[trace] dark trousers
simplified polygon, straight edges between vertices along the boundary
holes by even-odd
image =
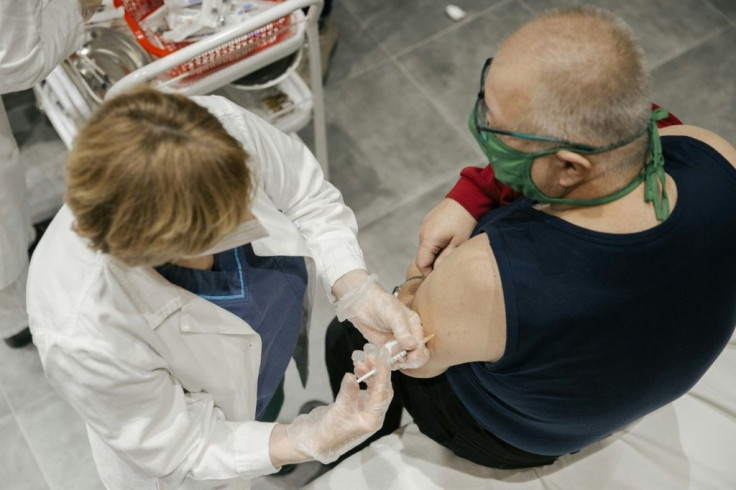
[[[392,375],[394,397],[386,415],[383,427],[363,444],[346,454],[342,459],[363,448],[375,440],[396,430],[400,425],[402,408],[406,408],[421,432],[458,456],[484,466],[503,469],[518,469],[552,464],[557,457],[536,455],[511,446],[487,431],[476,422],[456,396],[444,375],[426,379],[412,378],[396,371]],[[355,350],[361,350],[366,342],[360,333],[348,322],[340,322],[334,319],[327,330],[325,357],[333,395],[337,394],[344,373],[353,371],[351,353]]]

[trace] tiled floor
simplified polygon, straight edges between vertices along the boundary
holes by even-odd
[[[475,96],[478,72],[484,59],[495,51],[498,41],[543,8],[579,3],[567,0],[454,0],[469,14],[462,22],[452,22],[444,13],[445,2],[426,0],[336,0],[332,13],[340,34],[326,87],[326,98],[331,178],[356,212],[361,228],[360,238],[370,269],[379,274],[387,288],[399,282],[417,244],[417,232],[423,215],[442,197],[464,165],[484,163],[466,128],[465,121]],[[736,143],[736,2],[730,0],[598,0],[589,2],[609,8],[623,16],[636,30],[647,54],[654,81],[654,100],[690,123],[716,131],[732,143]],[[46,383],[34,347],[13,351],[0,344],[0,489],[100,489],[82,423]],[[58,185],[58,163],[63,147],[43,120],[15,97],[8,98],[11,117],[22,141],[24,159],[35,169],[30,177],[43,188]],[[329,398],[321,341],[331,311],[325,300],[320,300],[316,306],[311,355],[311,379],[306,391],[300,388],[293,369],[287,375],[287,399],[281,417],[291,420],[304,400]],[[300,467],[289,476],[258,479],[255,489],[295,488],[316,472],[316,464]],[[37,217],[48,212],[50,190],[37,191],[33,209]]]

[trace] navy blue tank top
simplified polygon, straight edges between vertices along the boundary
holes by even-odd
[[[526,198],[485,214],[474,232],[487,234],[499,267],[506,309],[507,341],[504,355],[496,363],[471,363],[450,367],[446,376],[458,397],[479,424],[509,444],[538,455],[561,455],[579,450],[684,394],[698,381],[729,341],[736,323],[736,171],[722,156],[703,143],[687,137],[662,137],[666,171],[676,182],[678,197],[671,217],[652,229],[632,234],[612,234],[589,231],[535,209]]]
[[[301,326],[303,302],[307,284],[307,273],[304,259],[300,257],[272,256],[261,257],[254,254],[251,244],[215,254],[213,270],[200,270],[166,264],[155,269],[170,282],[204,298],[246,321],[261,337],[262,346],[257,391],[256,419],[260,418],[282,379],[295,348]]]

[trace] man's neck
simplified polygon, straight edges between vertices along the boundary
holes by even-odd
[[[654,227],[661,223],[656,217],[653,204],[644,200],[644,184],[643,182],[630,193],[612,202],[595,206],[580,206],[553,204],[543,204],[535,206],[539,210],[586,229],[600,232],[622,234],[640,232]],[[667,174],[667,192],[670,203],[670,210],[674,209],[677,198],[677,189],[672,178]]]

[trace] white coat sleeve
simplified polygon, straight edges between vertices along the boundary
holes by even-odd
[[[159,479],[162,488],[178,488],[183,487],[210,488],[238,478],[247,479],[277,471],[271,464],[269,449],[270,435],[275,424],[250,421],[237,422],[227,421],[219,408],[215,407],[211,396],[204,393],[188,394],[176,383],[165,361],[145,345],[132,343],[111,353],[107,344],[75,341],[73,337],[45,335],[39,337],[39,349],[47,377],[60,395],[81,415],[88,427],[125,461],[151,477]]]
[[[332,298],[331,287],[343,275],[352,270],[366,268],[362,252],[357,241],[357,225],[354,214],[344,203],[341,193],[331,183],[327,182],[317,160],[304,144],[288,136],[243,108],[222,99],[223,103],[231,105],[229,114],[220,117],[237,117],[237,125],[245,128],[246,134],[237,135],[241,140],[245,140],[246,149],[255,153],[254,157],[259,163],[258,170],[262,175],[261,186],[272,201],[299,229],[314,257],[318,272],[325,282],[325,287],[328,297]]]
[[[27,89],[40,81],[56,66],[82,44],[84,32],[83,20],[77,0],[0,0],[0,93],[7,93]]]

